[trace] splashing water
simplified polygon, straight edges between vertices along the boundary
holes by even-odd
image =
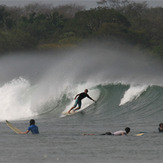
[[[145,90],[149,87],[147,86],[130,86],[130,87],[125,93],[122,99],[121,100],[121,101],[119,105],[123,105],[128,102],[133,101],[131,100],[136,99],[145,91],[147,91]]]
[[[14,79],[10,82],[3,85],[0,89],[0,100],[1,98],[0,106],[0,110],[1,114],[0,115],[0,119],[3,120],[7,119],[9,120],[25,118],[27,116],[33,116],[33,114],[31,110],[30,109],[31,106],[29,93],[30,91],[30,85],[28,81],[22,78],[18,78],[20,79]]]

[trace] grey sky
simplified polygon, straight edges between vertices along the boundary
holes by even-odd
[[[84,6],[86,8],[93,8],[97,7],[97,3],[96,2],[100,0],[0,0],[0,5],[15,6],[22,6],[27,5],[31,3],[38,2],[44,4],[50,4],[54,6],[56,6],[68,4],[75,4],[73,3],[78,4]],[[148,5],[154,7],[158,6],[163,7],[163,0],[133,0],[137,2],[142,2],[146,1]]]

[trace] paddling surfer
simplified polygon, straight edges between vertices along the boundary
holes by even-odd
[[[117,131],[113,133],[111,132],[107,132],[103,134],[100,135],[110,135],[121,136],[126,135],[130,132],[130,128],[128,127],[126,127],[125,130],[123,130]]]
[[[81,107],[82,103],[82,99],[84,99],[86,97],[95,102],[97,102],[95,100],[90,97],[87,93],[88,93],[88,89],[85,89],[84,92],[81,93],[76,95],[74,99],[75,99],[75,103],[73,107],[68,111],[68,113],[72,112],[70,111],[74,109],[74,111],[79,110]],[[78,106],[75,110],[74,108],[78,105]]]
[[[121,130],[111,133],[113,132],[106,132],[102,134],[99,135],[108,135],[121,136],[128,135],[130,131],[130,128],[128,127],[126,127],[125,130]],[[96,134],[82,134],[85,135],[98,135]]]

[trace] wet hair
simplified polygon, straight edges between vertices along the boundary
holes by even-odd
[[[126,127],[125,130],[127,134],[130,132],[130,128],[128,127]]]
[[[35,125],[35,120],[33,119],[30,120],[30,125]]]
[[[84,92],[88,92],[88,89],[85,89]]]
[[[162,124],[163,126],[163,123],[160,123],[159,126],[160,128]]]

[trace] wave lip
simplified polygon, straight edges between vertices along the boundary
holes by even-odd
[[[138,85],[136,86],[130,86],[130,87],[125,93],[123,97],[120,102],[119,106],[123,105],[128,102],[130,102],[134,99],[136,99],[145,91],[147,91],[145,90],[149,87],[147,85],[143,85],[143,86]]]

